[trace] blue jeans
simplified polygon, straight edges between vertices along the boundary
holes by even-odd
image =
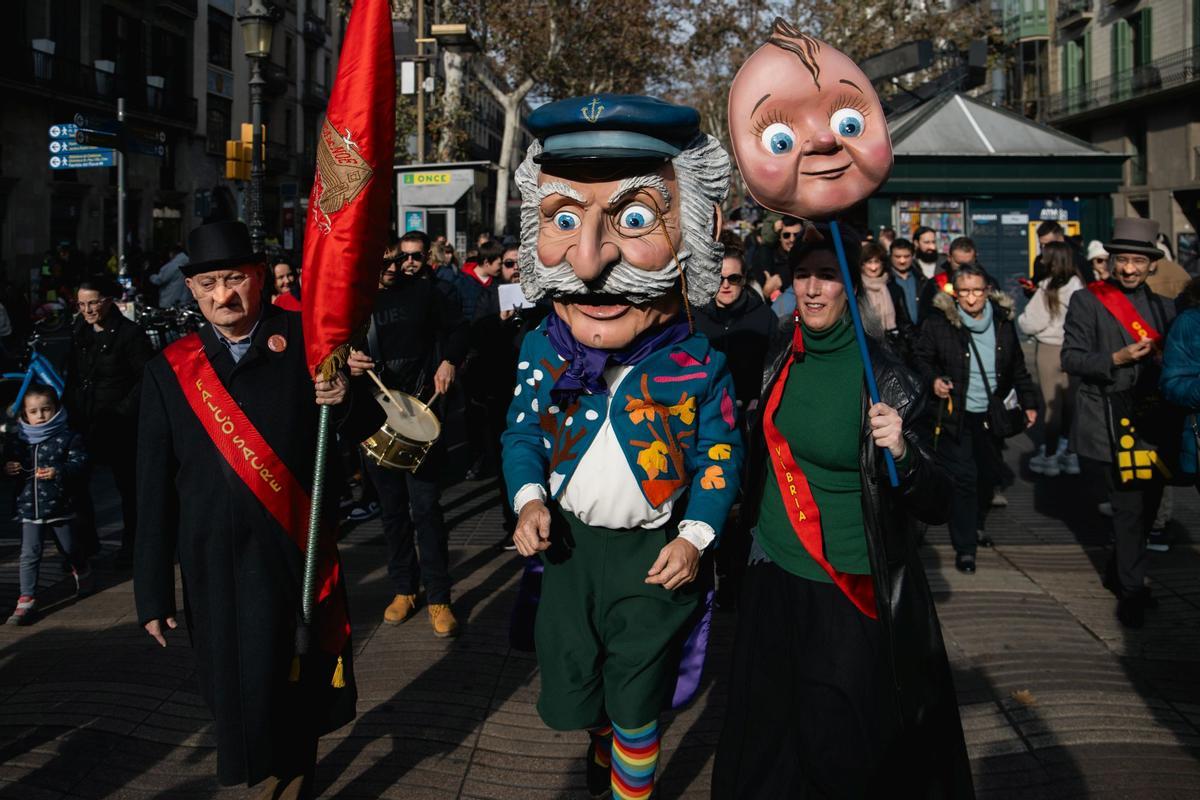
[[[36,592],[39,569],[43,551],[43,535],[48,528],[53,534],[60,550],[79,573],[86,569],[86,560],[79,557],[78,539],[72,519],[47,524],[28,522],[22,523],[22,543],[19,561],[19,583],[21,596],[34,596]]]

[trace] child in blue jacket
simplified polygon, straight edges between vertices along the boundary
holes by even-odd
[[[22,542],[19,564],[20,596],[8,624],[30,624],[36,612],[36,591],[44,537],[47,530],[51,531],[70,565],[76,582],[77,596],[86,596],[92,589],[92,574],[86,558],[82,555],[76,529],[71,484],[85,472],[87,456],[82,437],[69,429],[66,410],[61,408],[57,394],[50,387],[35,384],[28,388],[22,402],[22,410],[17,432],[5,444],[4,475],[20,479],[23,484],[16,498],[16,516],[22,523]]]

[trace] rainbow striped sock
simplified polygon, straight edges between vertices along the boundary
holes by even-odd
[[[589,732],[592,742],[592,758],[597,765],[606,769],[611,767],[611,757],[613,733],[612,725],[608,725],[601,728],[594,729]]]
[[[611,783],[614,800],[645,800],[650,797],[654,786],[654,778],[659,752],[659,741],[657,721],[652,721],[644,726],[627,729],[613,723],[613,733]]]

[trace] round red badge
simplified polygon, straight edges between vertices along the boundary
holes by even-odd
[[[276,334],[269,337],[267,344],[269,349],[273,352],[279,353],[284,351],[287,346],[287,340],[281,335]]]

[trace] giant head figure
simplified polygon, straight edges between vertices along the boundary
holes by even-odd
[[[741,66],[731,86],[728,110],[730,137],[738,167],[752,196],[764,207],[794,216],[813,220],[831,217],[871,195],[889,176],[893,160],[890,138],[880,101],[867,77],[846,55],[777,18],[770,39]]]
[[[722,249],[716,239],[720,226],[720,205],[728,191],[730,159],[714,138],[700,132],[696,110],[641,96],[600,94],[551,103],[531,113],[527,125],[537,138],[514,176],[522,197],[520,263],[521,284],[528,299],[550,296],[556,314],[564,320],[579,343],[602,349],[622,349],[641,333],[676,317],[685,301],[697,307],[708,302],[719,287]]]

